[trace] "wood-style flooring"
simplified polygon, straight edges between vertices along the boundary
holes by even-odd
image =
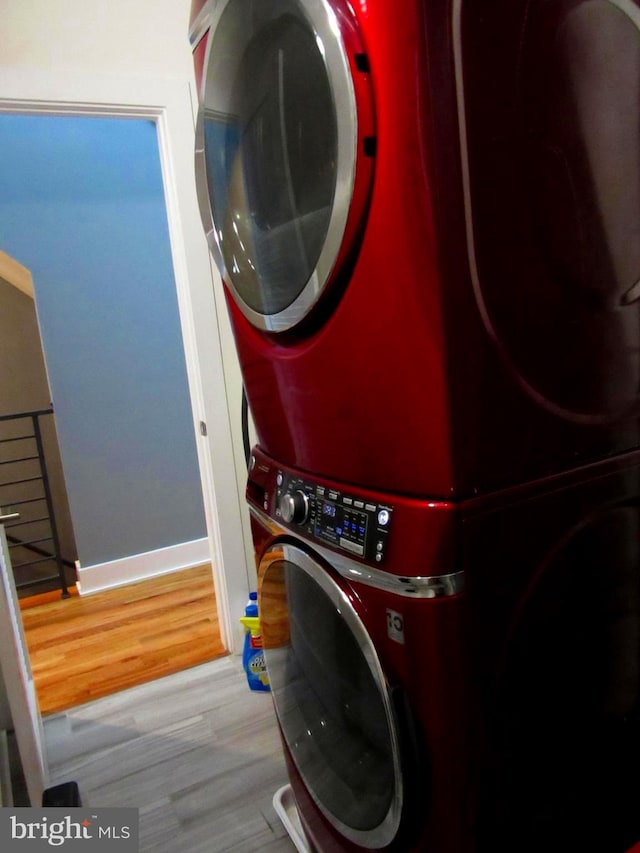
[[[193,569],[179,571],[146,581],[82,597],[73,589],[71,599],[61,599],[59,592],[20,600],[20,606],[41,713],[45,715],[64,710],[226,655],[220,636],[211,567],[206,565]]]
[[[139,808],[140,832],[140,853],[296,853],[272,805],[273,795],[287,780],[271,697],[269,693],[251,693],[237,656],[229,656],[44,719],[44,731],[52,784],[77,781],[84,806],[103,807],[129,806]]]

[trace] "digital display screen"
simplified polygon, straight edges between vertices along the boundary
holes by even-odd
[[[328,503],[323,503],[323,514],[332,518],[336,516],[336,506]]]

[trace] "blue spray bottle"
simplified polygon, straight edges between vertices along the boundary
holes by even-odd
[[[240,619],[245,629],[245,635],[242,660],[250,690],[261,691],[269,691],[270,687],[263,652],[258,612],[257,593],[252,591],[245,609],[245,616]]]

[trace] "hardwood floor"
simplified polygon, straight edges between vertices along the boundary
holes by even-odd
[[[223,658],[44,719],[44,731],[52,784],[77,781],[84,806],[103,807],[131,806],[139,809],[141,853],[295,853],[296,848],[287,835],[272,805],[273,794],[288,781],[270,693],[250,692],[237,655]]]
[[[80,598],[74,589],[71,599],[61,600],[59,592],[20,600],[20,606],[41,713],[45,715],[73,707],[116,692],[227,655],[220,637],[211,567],[207,565]]]

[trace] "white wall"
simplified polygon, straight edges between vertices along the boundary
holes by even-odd
[[[0,62],[6,66],[51,67],[83,70],[93,73],[110,72],[181,77],[191,75],[191,56],[187,37],[190,0],[83,0],[0,0],[0,18],[2,22],[3,44]]]
[[[188,33],[190,0],[50,0],[0,0],[0,20],[2,24],[2,51],[0,55],[0,97],[12,97],[3,80],[3,67],[12,73],[50,71],[63,76],[116,75],[120,77],[171,78],[194,81]],[[244,553],[250,581],[254,574],[248,515],[244,502],[245,471],[240,430],[240,397],[241,379],[219,279],[215,271],[212,275],[216,303],[218,331],[229,410],[217,400],[205,400],[204,408],[209,412],[208,425],[211,436],[211,412],[217,411],[217,417],[230,418],[235,470],[235,487],[233,495],[228,487],[217,498],[221,527],[225,527],[225,515],[241,525]],[[201,293],[195,295],[194,310],[207,301]],[[194,236],[186,233],[185,240],[187,254]],[[207,385],[208,365],[203,365],[203,383]],[[238,597],[232,594],[229,605],[235,610]],[[212,438],[210,452],[215,455],[216,447]],[[205,397],[211,391],[206,387],[202,390]]]

